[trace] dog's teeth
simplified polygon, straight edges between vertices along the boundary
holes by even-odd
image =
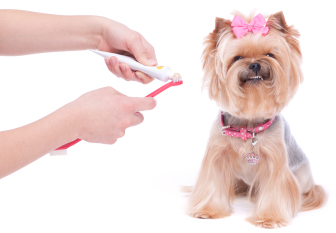
[[[251,79],[259,79],[263,80],[264,79],[260,76],[255,76],[250,78]]]

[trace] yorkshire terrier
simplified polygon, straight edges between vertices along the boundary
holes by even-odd
[[[247,17],[237,13],[232,21],[216,17],[215,30],[205,38],[205,48],[203,54],[203,69],[205,73],[203,80],[203,85],[208,88],[210,99],[215,100],[221,111],[220,115],[213,125],[198,179],[196,184],[192,189],[188,204],[188,215],[199,218],[222,218],[228,216],[232,213],[231,202],[236,195],[246,194],[254,204],[253,213],[247,220],[253,224],[265,228],[276,228],[288,225],[296,214],[300,211],[306,211],[321,207],[326,199],[326,195],[322,187],[314,183],[308,159],[296,142],[290,131],[288,124],[280,113],[293,97],[303,79],[301,68],[302,57],[298,38],[300,34],[293,26],[288,26],[281,11],[269,16],[267,22],[261,14]]]

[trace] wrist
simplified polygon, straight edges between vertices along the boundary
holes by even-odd
[[[102,39],[103,28],[102,23],[104,21],[102,17],[96,16],[79,16],[81,17],[85,17],[85,20],[81,20],[87,30],[83,36],[84,39],[86,44],[85,47],[87,49],[97,49],[97,48],[99,44]]]
[[[109,19],[104,17],[96,16],[86,16],[88,17],[89,25],[89,30],[87,42],[88,42],[87,47],[89,49],[98,49],[100,44],[102,44],[104,39],[104,36],[108,27],[108,25]]]
[[[71,102],[56,111],[52,114],[54,119],[58,126],[57,127],[60,132],[62,132],[62,137],[64,141],[64,142],[61,143],[64,144],[70,142],[79,138],[80,124],[79,113],[76,109],[71,106]]]

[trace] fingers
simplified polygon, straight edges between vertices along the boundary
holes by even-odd
[[[129,67],[128,65],[123,63],[121,65],[119,62],[117,58],[115,57],[111,57],[109,58],[105,58],[105,62],[109,70],[118,77],[125,79],[127,81],[136,81],[141,82],[141,81]]]
[[[143,116],[140,112],[135,112],[137,113],[134,113],[132,121],[132,125],[130,126],[135,126],[140,124],[144,121],[144,117]]]
[[[156,100],[154,98],[150,97],[128,97],[131,98],[134,105],[134,110],[135,112],[142,111],[151,110],[155,108],[156,106]]]
[[[118,77],[119,77],[123,78],[122,73],[122,72],[119,65],[120,65],[118,59],[114,57],[109,57],[111,58],[105,58],[105,62],[109,70],[110,71]]]
[[[136,71],[135,74],[137,77],[141,82],[141,83],[146,84],[147,84],[153,81],[155,79],[151,77],[146,74],[139,71]]]
[[[126,51],[130,54],[134,55],[135,59],[142,64],[148,66],[153,66],[157,65],[156,57],[154,47],[140,34],[138,32],[132,31],[130,35],[126,39]],[[146,74],[139,71],[132,71],[127,64],[119,63],[118,59],[114,57],[106,58],[105,61],[108,69],[118,77],[120,77],[128,81],[133,80],[131,81],[136,81],[147,84],[154,80]]]
[[[131,38],[130,37],[127,41],[127,46],[132,54],[134,54],[135,57],[137,61],[138,61],[142,64],[148,66],[153,66],[157,65],[156,57],[155,54],[153,46],[152,46],[138,33],[134,33]]]
[[[139,71],[135,72],[132,70],[130,68],[127,64],[123,63],[119,63],[118,59],[115,57],[111,57],[109,58],[105,58],[105,62],[110,72],[114,74],[118,77],[125,79],[127,81],[136,81],[145,84],[147,84],[154,80],[154,79],[147,75]]]
[[[154,59],[156,62],[157,60],[155,53],[154,47],[143,37],[141,35],[141,41],[143,42],[146,49],[150,57]]]

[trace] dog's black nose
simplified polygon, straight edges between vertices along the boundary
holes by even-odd
[[[261,65],[258,63],[253,63],[249,66],[249,70],[250,69],[257,74],[261,69]]]

